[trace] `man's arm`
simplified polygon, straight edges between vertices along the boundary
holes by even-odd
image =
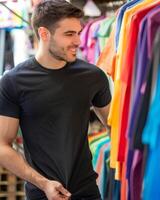
[[[110,104],[106,105],[108,106],[102,107],[95,107],[94,105],[93,109],[96,114],[102,123],[106,128],[109,128],[108,124],[107,126],[107,122],[110,106]]]
[[[18,176],[27,181],[32,183],[32,184],[37,186],[39,188],[44,191],[49,200],[53,200],[54,199],[58,200],[63,199],[67,199],[70,195],[66,189],[59,183],[55,181],[51,181],[41,175],[35,170],[29,166],[29,165],[25,160],[22,155],[17,152],[12,148],[12,144],[14,140],[16,137],[19,125],[19,120],[15,118],[3,116],[0,116],[0,165],[1,165],[9,170]]]

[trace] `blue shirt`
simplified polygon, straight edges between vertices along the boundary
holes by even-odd
[[[150,110],[148,114],[147,122],[145,128],[143,132],[143,142],[149,146],[148,153],[148,157],[146,165],[144,180],[144,188],[142,198],[143,196],[143,200],[149,200],[153,198],[155,199],[153,200],[159,200],[160,194],[159,186],[160,184],[160,165],[156,162],[159,160],[160,150],[160,133],[159,135],[160,120],[159,116],[160,110],[159,102],[160,96],[160,27],[158,30],[155,38],[153,52],[152,65],[154,73],[152,73],[156,75],[156,79],[153,79],[155,86],[154,84],[155,93],[153,96],[153,100],[151,103]]]
[[[137,0],[129,2],[128,2],[121,7],[118,14],[116,22],[116,31],[115,35],[116,43],[115,41],[116,46],[116,50],[117,52],[119,42],[120,32],[123,18],[124,14],[127,9],[131,8],[137,4],[138,3],[142,1],[143,0]]]

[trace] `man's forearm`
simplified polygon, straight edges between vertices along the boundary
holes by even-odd
[[[33,183],[31,184],[35,185],[42,190],[44,190],[44,188],[48,180],[37,172],[37,171],[30,167],[21,154],[17,153],[13,148],[8,145],[1,145],[0,148],[0,165],[4,167],[19,177],[27,181]]]

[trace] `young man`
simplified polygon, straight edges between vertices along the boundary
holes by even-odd
[[[88,124],[89,120],[90,106],[94,106],[95,111],[103,123],[106,124],[111,97],[109,89],[108,81],[104,73],[97,67],[76,58],[76,54],[80,41],[80,33],[82,29],[80,19],[84,15],[80,10],[64,0],[49,0],[40,3],[34,10],[32,18],[32,25],[39,42],[38,50],[36,56],[20,64],[12,70],[2,77],[0,84],[0,164],[28,182],[25,187],[27,200],[60,200],[64,199],[83,200],[96,200],[100,199],[100,194],[96,182],[97,175],[92,168],[91,157],[87,137]],[[20,124],[24,140],[25,160],[12,148],[12,143],[16,136],[19,125]]]

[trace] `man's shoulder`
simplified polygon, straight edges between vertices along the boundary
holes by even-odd
[[[87,62],[88,61],[80,60],[82,59],[77,59],[76,62],[76,64],[83,68],[89,69],[90,70],[94,72],[95,71],[99,72],[100,70],[101,72],[101,69],[95,65]]]
[[[20,63],[16,66],[15,67],[14,69],[13,67],[13,72],[16,72],[21,71],[28,68],[32,68],[31,67],[33,64],[33,57],[29,58],[26,60]]]
[[[87,62],[83,60],[79,59],[78,58],[76,62],[80,65],[79,66],[82,68],[88,69],[91,73],[92,72],[101,77],[101,76],[104,77],[105,76],[106,78],[106,74],[102,69],[95,65]]]
[[[31,67],[33,64],[32,60],[34,59],[30,58],[22,62],[17,65],[12,69],[5,73],[5,75],[6,73],[8,77],[13,77],[11,78],[15,77],[20,73],[30,68],[31,68]]]

